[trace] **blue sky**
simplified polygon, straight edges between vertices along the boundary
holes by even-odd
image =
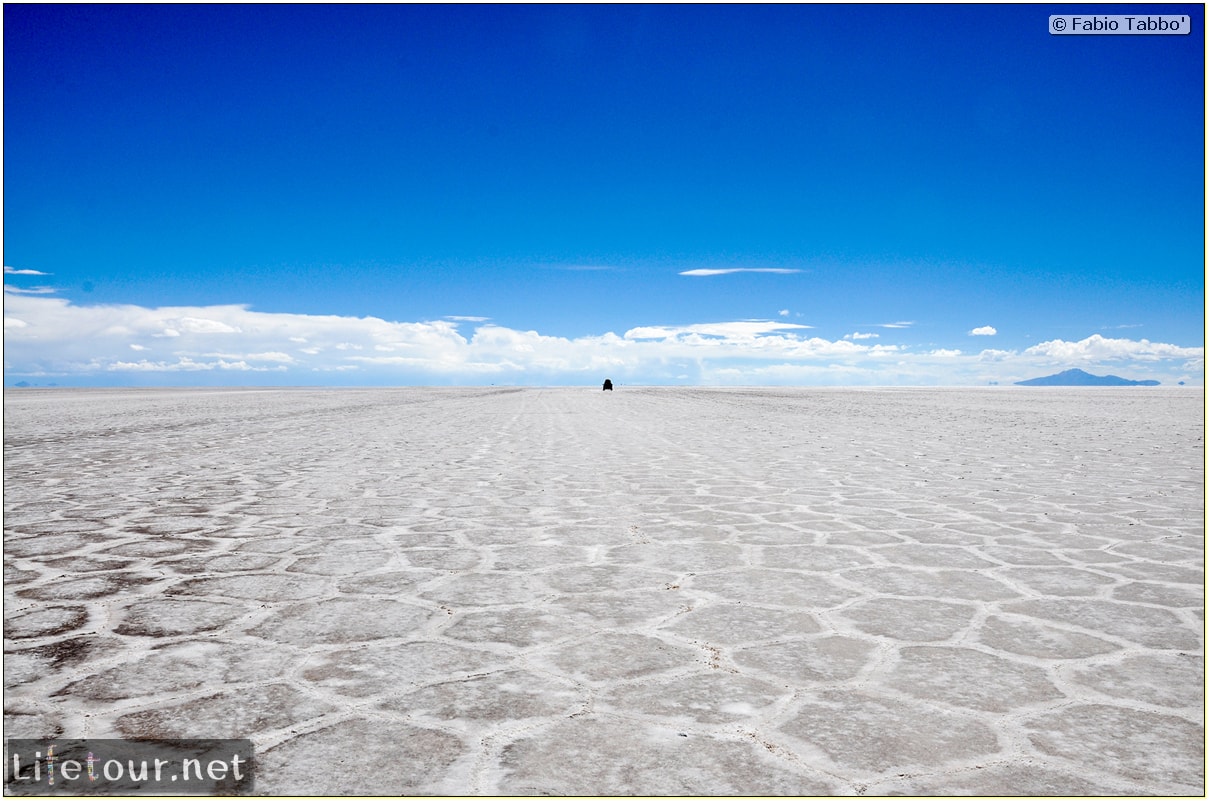
[[[595,384],[608,375],[621,384],[988,385],[1080,367],[1093,372],[1204,384],[1204,17],[1202,5],[1138,6],[1141,11],[1191,15],[1191,36],[1051,36],[1050,13],[1130,13],[1128,6],[408,6],[68,6],[4,5],[5,384],[115,385],[234,384]]]

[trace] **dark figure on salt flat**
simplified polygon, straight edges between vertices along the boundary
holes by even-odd
[[[602,390],[606,390],[611,391],[613,390],[613,385],[610,379],[605,379],[603,385]]]

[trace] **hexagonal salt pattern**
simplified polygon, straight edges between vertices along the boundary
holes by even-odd
[[[10,737],[251,737],[258,752],[258,792],[274,795],[1203,795],[1204,555],[1203,391],[1166,389],[957,390],[647,389],[620,387],[613,393],[574,389],[15,391],[5,395],[5,725]]]

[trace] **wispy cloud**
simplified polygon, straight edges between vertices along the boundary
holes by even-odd
[[[49,274],[47,273],[31,269],[19,269],[5,265],[4,268],[4,274],[9,275],[27,275],[44,276]]]
[[[699,324],[672,327],[658,326],[637,327],[626,331],[624,337],[628,339],[682,339],[692,337],[708,337],[718,339],[748,339],[776,332],[797,329],[810,329],[808,325],[770,321],[753,320],[747,321]]]
[[[891,329],[905,329],[914,325],[914,321],[898,321],[900,322],[877,324],[874,326]]]
[[[653,325],[572,338],[512,329],[475,318],[401,322],[377,318],[259,312],[242,305],[145,308],[137,305],[76,305],[63,298],[16,293],[5,304],[6,377],[69,376],[81,383],[103,383],[122,373],[130,380],[167,383],[185,381],[375,384],[438,383],[593,383],[604,374],[627,383],[901,385],[979,385],[1004,383],[1054,372],[1054,366],[1111,366],[1113,372],[1132,377],[1203,384],[1204,348],[1093,336],[1079,341],[1051,340],[1021,351],[1002,349],[970,353],[943,347],[875,344],[876,335],[855,332],[835,341],[809,334],[810,327],[781,320],[746,320],[677,325]]]
[[[479,316],[447,315],[446,315],[442,319],[459,322],[485,322],[492,318]]]
[[[53,294],[58,291],[53,287],[42,286],[36,287],[23,288],[5,285],[3,291],[13,294],[29,294],[36,295]]]
[[[799,269],[783,268],[724,268],[714,269],[703,268],[699,269],[692,269],[685,271],[681,271],[678,275],[696,277],[724,275],[738,273],[759,273],[782,274],[793,274],[803,272]]]
[[[999,332],[993,327],[988,325],[974,328],[968,332],[968,335],[973,336],[994,336]]]

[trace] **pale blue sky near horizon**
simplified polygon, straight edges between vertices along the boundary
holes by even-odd
[[[608,374],[625,383],[980,384],[1018,380],[1067,369],[1204,384],[1204,6],[586,5],[4,5],[4,152],[5,384],[226,384],[591,383]],[[1193,33],[1179,36],[1054,36],[1046,28],[1050,13],[1118,13],[1189,14]]]

